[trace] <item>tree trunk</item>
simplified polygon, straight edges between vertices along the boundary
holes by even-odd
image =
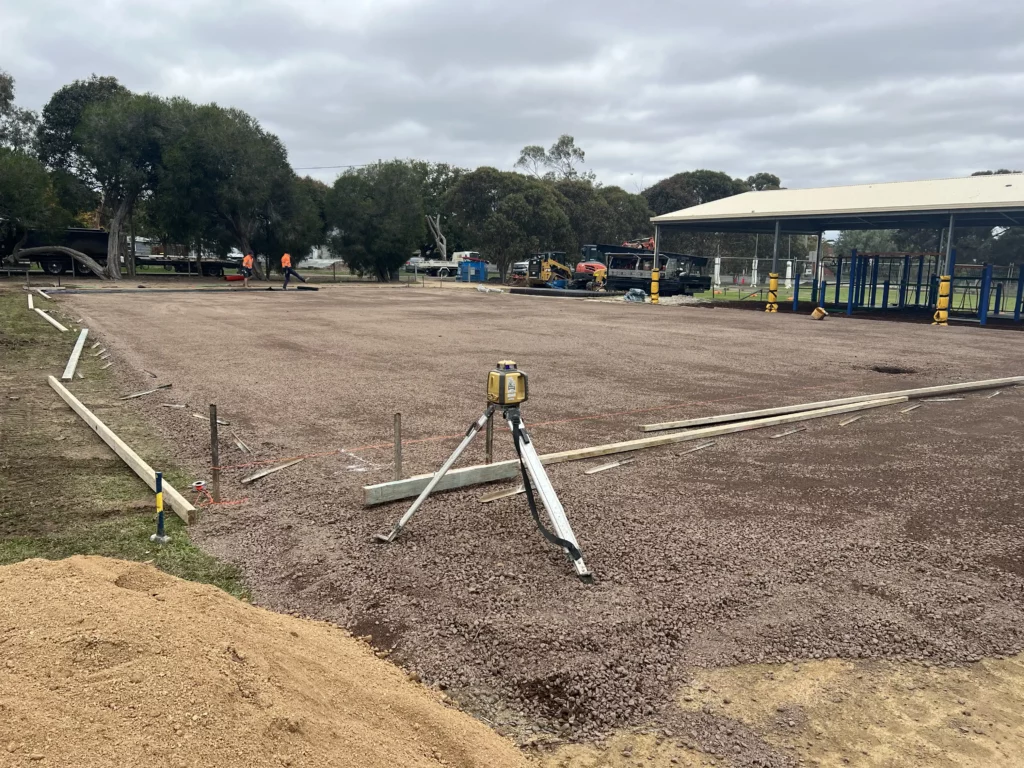
[[[121,248],[121,239],[123,227],[130,208],[129,202],[125,199],[118,203],[112,214],[108,231],[107,263],[105,271],[108,278],[115,280],[121,279],[120,262],[122,253]]]
[[[70,256],[73,260],[77,261],[89,269],[95,274],[102,279],[109,279],[102,266],[87,255],[76,250],[61,246],[44,246],[15,251],[15,254],[22,257],[35,255],[39,255],[57,252]]]
[[[126,266],[128,275],[132,277],[136,277],[135,247],[134,210],[129,215],[129,236],[130,240],[127,252]]]

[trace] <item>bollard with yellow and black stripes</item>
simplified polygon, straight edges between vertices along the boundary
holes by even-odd
[[[651,304],[659,304],[659,288],[660,274],[659,269],[655,268],[652,270],[651,283]]]
[[[150,540],[160,545],[164,545],[170,542],[170,537],[165,534],[165,522],[163,502],[162,481],[162,472],[155,472],[155,499],[157,514],[157,532],[150,537]]]
[[[778,310],[778,281],[779,277],[778,273],[769,273],[768,302],[765,309],[766,313],[776,313]]]
[[[948,312],[951,288],[951,276],[947,275],[940,276],[939,284],[938,297],[936,303],[936,310],[933,316],[933,325],[945,326],[948,325]]]

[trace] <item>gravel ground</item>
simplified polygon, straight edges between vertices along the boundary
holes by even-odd
[[[594,740],[615,727],[651,724],[740,765],[786,765],[789,759],[717,713],[683,713],[672,706],[672,694],[700,668],[756,661],[884,657],[959,664],[1024,649],[1024,572],[1021,480],[1024,388],[927,405],[905,415],[887,407],[841,429],[838,418],[808,422],[806,432],[771,441],[772,429],[720,438],[713,448],[683,456],[686,445],[643,451],[628,466],[585,477],[583,470],[603,460],[558,465],[549,471],[597,582],[585,587],[534,528],[522,496],[480,505],[486,486],[441,494],[428,502],[395,545],[371,544],[405,510],[405,502],[364,509],[361,485],[391,479],[391,414],[403,412],[406,475],[436,469],[483,406],[485,373],[497,359],[512,357],[530,374],[531,396],[523,414],[542,453],[637,437],[636,424],[949,382],[1022,374],[1023,337],[1015,333],[756,313],[696,307],[659,307],[426,289],[359,286],[308,293],[79,295],[65,298],[114,352],[124,389],[173,380],[172,391],[129,402],[180,448],[182,462],[208,477],[205,423],[189,416],[214,401],[237,434],[264,459],[327,452],[247,487],[237,482],[249,469],[227,470],[224,496],[250,502],[207,511],[194,533],[205,549],[241,564],[258,604],[344,623],[500,728],[525,742],[551,737]],[[510,437],[496,432],[498,458],[513,456]],[[222,464],[247,461],[233,446],[222,449]],[[482,439],[463,463],[483,460]],[[158,407],[159,402],[188,403],[182,411]]]

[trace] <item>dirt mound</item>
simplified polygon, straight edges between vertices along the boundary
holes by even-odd
[[[0,569],[0,766],[219,766],[524,766],[527,762],[513,746],[470,717],[445,706],[436,694],[407,680],[403,673],[333,626],[275,614],[241,602],[212,587],[181,581],[146,565],[94,557],[76,557],[57,562],[30,560]]]

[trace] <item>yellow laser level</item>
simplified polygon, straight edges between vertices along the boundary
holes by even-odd
[[[489,371],[487,382],[487,403],[503,406],[516,406],[528,400],[528,385],[526,372],[519,371],[515,362],[510,360],[498,361],[495,370]]]

